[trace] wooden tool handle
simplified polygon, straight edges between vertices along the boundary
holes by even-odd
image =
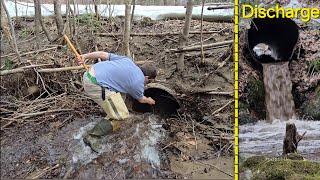
[[[81,60],[85,69],[88,71],[89,71],[89,67],[85,64],[83,59],[77,51],[69,39],[66,35],[64,35],[64,39],[65,39],[68,45],[75,55],[76,57],[77,58]]]

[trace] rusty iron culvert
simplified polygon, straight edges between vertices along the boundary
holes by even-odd
[[[177,98],[176,97],[176,93],[171,89],[160,84],[156,83],[151,83],[146,86],[144,95],[147,97],[151,97],[155,100],[156,104],[153,106],[146,104],[142,104],[135,100],[132,101],[132,105],[131,109],[134,111],[139,112],[143,112],[143,113],[147,112],[151,112],[164,116],[170,116],[176,114],[178,109],[180,108],[180,103],[179,103]]]
[[[299,36],[299,30],[297,24],[292,20],[288,18],[254,18],[251,22],[250,29],[248,29],[246,35],[248,48],[252,57],[255,62],[261,65],[261,63],[273,63],[281,61],[291,61]]]

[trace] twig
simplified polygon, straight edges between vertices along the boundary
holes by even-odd
[[[61,165],[57,164],[55,166],[51,167],[47,166],[47,167],[37,172],[35,172],[35,173],[28,176],[27,179],[38,179],[40,178],[48,172],[49,172],[59,167]]]
[[[22,117],[26,119],[27,118],[28,118],[44,114],[48,113],[63,112],[67,111],[71,111],[74,109],[58,109],[54,110],[50,110],[38,112],[25,114],[21,114],[18,116],[13,118],[17,119]]]
[[[120,172],[120,169],[113,178],[114,180]]]
[[[297,143],[299,143],[304,137],[307,132],[306,130],[302,135],[299,135],[297,139]]]
[[[161,149],[161,151],[162,151],[172,145],[176,143],[177,142],[172,142],[170,143]]]
[[[197,146],[197,140],[195,130],[194,120],[192,120],[192,126],[193,134],[195,142],[195,149],[197,150],[198,149]]]
[[[204,93],[212,92],[217,90],[221,89],[219,86],[218,88],[204,89],[193,89],[191,90],[191,94]]]
[[[230,101],[225,104],[225,105],[220,108],[216,110],[212,113],[212,116],[218,113],[226,107],[234,101],[232,100],[230,100]]]
[[[72,118],[74,116],[72,115],[71,115],[62,122],[61,123],[58,127],[58,128],[62,128],[64,126],[65,122],[66,122]]]
[[[44,90],[45,90],[45,92],[49,93],[47,94],[51,96],[51,95],[47,89],[46,87],[43,79],[39,72],[38,72],[36,68],[33,68],[34,72],[36,72],[37,76],[40,80]]]
[[[225,41],[214,43],[203,45],[203,48],[211,48],[215,47],[219,48],[221,47],[225,47],[233,43],[233,40],[229,40]],[[186,47],[180,48],[167,50],[167,52],[173,52],[177,53],[185,51],[190,51],[199,50],[201,47],[201,45],[199,46]]]
[[[211,91],[213,92],[206,92],[206,94],[215,95],[222,95],[229,96],[233,96],[233,92],[217,92]]]
[[[194,161],[197,163],[198,163],[212,167],[225,174],[231,177],[232,177],[234,176],[226,172],[215,166],[211,164],[206,163],[198,161]]]

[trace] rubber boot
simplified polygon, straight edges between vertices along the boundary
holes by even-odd
[[[102,148],[102,137],[107,135],[119,129],[120,127],[120,122],[118,121],[111,121],[107,119],[103,119],[99,122],[90,130],[88,132],[84,137],[83,140],[85,144],[89,146],[92,150],[98,153]]]

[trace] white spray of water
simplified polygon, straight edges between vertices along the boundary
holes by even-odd
[[[83,127],[79,128],[81,129],[72,137],[77,141],[76,147],[72,148],[74,152],[73,153],[72,159],[73,163],[77,163],[86,164],[92,161],[92,159],[96,158],[97,156],[97,154],[92,153],[92,151],[90,147],[85,145],[84,141],[83,143],[83,138],[82,138],[85,133],[92,128],[93,128],[96,123],[92,122]]]
[[[260,121],[254,124],[249,124],[243,125],[239,127],[240,134],[239,137],[240,153],[245,156],[258,155],[271,155],[273,156],[282,154],[282,147],[285,134],[286,123],[294,123],[296,126],[299,134],[303,134],[305,131],[307,132],[303,139],[299,142],[298,149],[299,152],[304,155],[307,155],[320,153],[320,121],[309,121],[297,120],[283,121],[275,120],[271,124],[264,121]]]
[[[150,115],[148,117],[149,123],[143,123],[136,124],[135,132],[132,136],[138,139],[138,141],[140,144],[140,148],[133,156],[134,160],[138,163],[142,159],[148,162],[155,168],[160,167],[160,161],[159,152],[157,148],[157,144],[161,139],[164,135],[164,130],[162,129],[162,125],[156,124],[158,116]],[[72,164],[80,164],[85,165],[91,162],[103,153],[108,151],[112,151],[114,143],[102,143],[98,153],[93,152],[90,147],[86,145],[83,141],[83,137],[86,132],[91,129],[95,126],[96,122],[92,122],[81,128],[73,135],[73,139],[77,142],[69,149],[72,153]],[[118,163],[123,163],[123,161],[127,161],[126,156],[125,159],[121,159]],[[125,144],[128,142],[122,141],[116,143]]]
[[[142,158],[150,162],[153,167],[159,167],[160,165],[160,161],[159,152],[156,145],[164,135],[164,134],[165,133],[161,132],[162,126],[157,124],[155,119],[154,116],[149,116],[149,120],[150,124],[149,123],[150,128],[143,134],[143,138],[140,141]]]

